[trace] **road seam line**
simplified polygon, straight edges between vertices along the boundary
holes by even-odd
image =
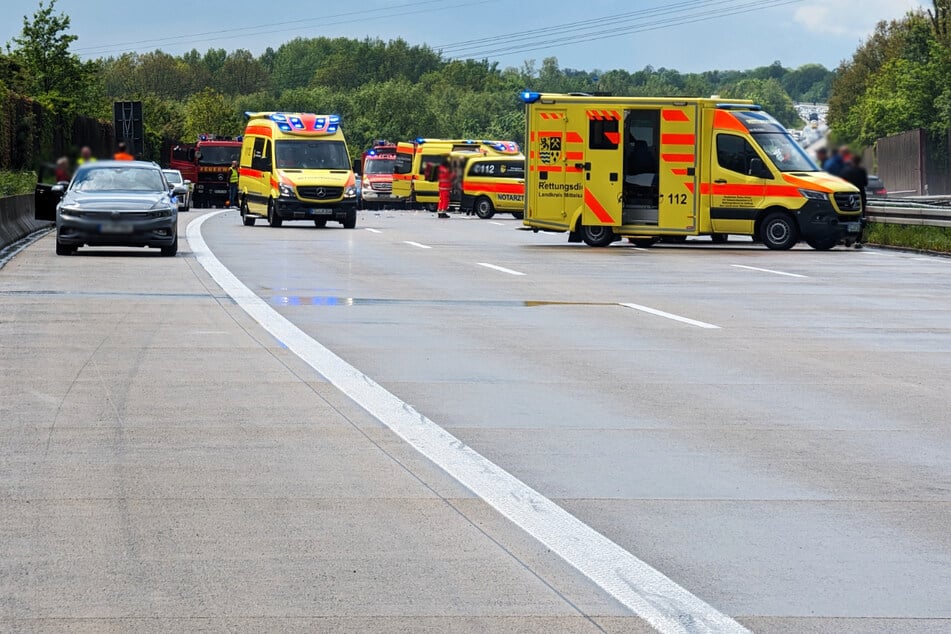
[[[477,265],[511,275],[516,276],[525,276],[525,273],[503,267],[495,265],[488,263],[481,263],[480,261]]]
[[[246,286],[218,260],[202,237],[201,228],[204,222],[224,212],[218,211],[201,216],[188,224],[186,236],[196,259],[221,288],[253,319],[303,361],[420,453],[488,504],[663,634],[705,632],[744,633],[749,632],[733,619],[723,614],[483,456],[322,345],[280,314]]]
[[[412,241],[404,241],[404,243],[418,248],[425,249],[430,249],[433,247]]]
[[[618,305],[623,307],[632,309],[673,320],[679,322],[706,329],[720,329],[720,326],[670,313],[638,304],[630,303],[619,303]]]
[[[743,265],[732,264],[731,267],[755,271],[796,278],[808,278],[808,276],[799,274],[791,273],[769,269],[762,268]]]
[[[369,232],[371,232],[376,234],[380,234],[383,232],[379,230],[374,228],[368,228],[370,227],[364,229]]]

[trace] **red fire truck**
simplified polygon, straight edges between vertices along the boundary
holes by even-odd
[[[402,203],[402,199],[392,194],[394,165],[396,157],[396,144],[382,140],[376,142],[373,147],[363,153],[361,165],[361,197],[363,207],[369,209],[373,208],[380,209],[393,206]]]
[[[192,205],[196,208],[217,206],[223,207],[228,198],[229,184],[229,170],[231,162],[240,158],[241,140],[202,134],[195,144],[178,144],[172,148],[169,163],[169,168],[179,170],[185,179],[193,182]]]

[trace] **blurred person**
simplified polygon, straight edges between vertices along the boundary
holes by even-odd
[[[448,157],[444,157],[438,166],[437,171],[438,190],[439,194],[437,210],[438,218],[448,219],[450,217],[448,213],[452,178]]]
[[[816,150],[816,162],[820,169],[824,169],[824,165],[827,160],[829,156],[828,151],[824,146]]]
[[[861,224],[861,230],[854,244],[855,248],[859,249],[863,247],[862,242],[862,235],[864,231],[866,223],[865,217],[867,201],[867,195],[866,188],[868,185],[868,176],[867,171],[862,165],[862,157],[859,155],[850,155],[850,160],[839,176],[859,189],[862,205],[862,212],[860,220]],[[848,152],[848,147],[843,149]]]
[[[830,157],[823,163],[823,169],[827,172],[833,175],[839,176],[844,168],[844,161],[839,148],[832,148]]]
[[[136,160],[134,156],[128,152],[127,146],[125,142],[119,142],[117,146],[117,151],[112,158],[115,160],[131,161]]]
[[[70,182],[71,177],[69,161],[67,157],[63,156],[56,160],[54,175],[56,182]]]
[[[229,170],[229,199],[227,205],[231,207],[234,207],[238,205],[238,183],[239,177],[238,162],[234,159],[231,163]]]
[[[86,163],[95,161],[96,159],[92,154],[91,148],[88,146],[83,146],[80,151],[80,156],[77,160],[77,166],[81,166]]]

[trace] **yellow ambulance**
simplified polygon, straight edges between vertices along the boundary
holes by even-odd
[[[354,172],[338,116],[302,113],[261,112],[247,113],[248,121],[242,143],[238,184],[241,215],[245,226],[253,226],[257,218],[265,218],[271,227],[280,227],[285,220],[307,220],[322,228],[329,221],[337,221],[350,230],[356,226],[358,200]]]
[[[470,157],[460,165],[459,191],[460,197],[460,210],[467,213],[475,213],[479,218],[486,219],[493,217],[496,212],[510,213],[518,219],[523,218],[525,182],[525,158],[523,154],[509,155],[494,155],[479,155]]]
[[[845,181],[821,171],[777,121],[750,101],[720,99],[603,97],[525,92],[520,95],[527,108],[528,159],[524,224],[536,231],[569,232],[569,241],[604,247],[624,236],[646,246],[661,238],[684,239],[688,236],[710,235],[715,242],[724,242],[728,234],[753,236],[772,249],[790,249],[802,239],[814,248],[823,250],[859,237],[863,209],[859,191]]]
[[[427,179],[428,168],[438,164],[452,154],[468,153],[490,155],[517,155],[521,152],[518,144],[510,141],[458,140],[419,138],[411,142],[402,142],[397,144],[393,183],[393,195],[407,201],[408,206],[420,206],[434,210],[438,202],[438,183]]]

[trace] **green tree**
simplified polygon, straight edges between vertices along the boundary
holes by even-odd
[[[786,127],[801,127],[802,121],[797,112],[791,99],[777,79],[772,78],[766,79],[744,79],[729,87],[724,92],[724,96],[743,99],[749,99],[760,105],[770,114]]]
[[[184,108],[184,122],[183,131],[185,138],[194,138],[203,133],[225,136],[235,136],[240,134],[241,124],[236,110],[231,102],[222,94],[209,87],[187,99]]]

